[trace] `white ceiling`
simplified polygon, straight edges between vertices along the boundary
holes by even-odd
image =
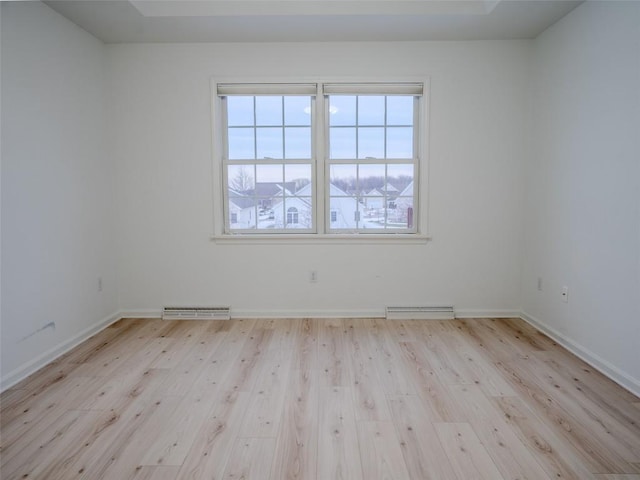
[[[106,43],[171,42],[289,42],[312,41],[403,41],[426,40],[487,40],[533,38],[579,5],[583,1],[555,0],[195,0],[105,0],[48,0],[46,4]]]

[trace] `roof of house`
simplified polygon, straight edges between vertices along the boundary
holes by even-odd
[[[254,189],[246,192],[261,198],[270,198],[281,194],[283,188],[291,192],[295,192],[296,186],[296,182],[257,182]]]
[[[399,196],[405,196],[409,197],[410,195],[412,198],[413,194],[413,190],[414,182],[412,181],[400,192]]]
[[[256,205],[256,201],[254,197],[245,195],[231,188],[229,188],[228,194],[228,198],[229,202],[233,204],[237,207],[241,209],[252,207]]]

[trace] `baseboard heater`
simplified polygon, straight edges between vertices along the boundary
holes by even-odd
[[[167,320],[230,320],[230,307],[163,307],[162,319]]]
[[[453,306],[390,306],[386,308],[386,318],[390,320],[407,320],[411,319],[420,320],[441,320],[454,319],[455,317]]]

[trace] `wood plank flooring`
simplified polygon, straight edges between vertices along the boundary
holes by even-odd
[[[381,319],[297,319],[209,321],[164,321],[157,319],[122,319],[0,396],[0,476],[3,480],[22,479],[198,480],[202,479],[317,480],[364,479],[513,480],[517,479],[640,480],[640,401],[519,319],[479,319],[444,321],[388,321]]]

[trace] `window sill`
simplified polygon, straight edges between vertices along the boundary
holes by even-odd
[[[215,235],[211,236],[211,240],[215,243],[222,244],[425,244],[431,240],[431,237],[423,234],[233,234],[229,235]]]

